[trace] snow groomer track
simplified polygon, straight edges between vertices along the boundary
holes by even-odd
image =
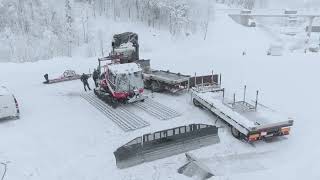
[[[87,101],[92,105],[115,123],[123,130],[127,132],[127,131],[131,131],[145,127],[150,125],[149,123],[145,121],[140,117],[129,111],[123,107],[121,107],[121,106],[116,109],[113,108],[105,103],[99,99],[92,93],[81,93],[80,96]]]
[[[177,117],[181,115],[180,113],[168,107],[153,100],[149,98],[148,98],[143,102],[139,102],[132,104],[137,107],[138,107],[158,119],[162,120],[166,120],[171,119]]]

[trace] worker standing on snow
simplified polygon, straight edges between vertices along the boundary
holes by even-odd
[[[86,86],[87,86],[90,91],[91,89],[88,82],[89,76],[87,74],[83,73],[80,79],[81,79],[82,82],[84,86],[85,91],[87,91]]]
[[[46,81],[44,82],[49,83],[49,78],[48,74],[45,74],[44,77]]]
[[[95,87],[98,87],[98,82],[97,81],[99,77],[99,74],[97,70],[95,69],[94,68],[93,74],[93,78],[95,85]]]

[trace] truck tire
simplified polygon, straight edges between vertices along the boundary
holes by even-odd
[[[152,81],[151,84],[151,90],[154,92],[160,92],[162,90],[161,85],[158,81]]]
[[[151,89],[151,81],[150,80],[146,80],[145,82],[144,80],[144,87],[147,89]]]
[[[20,115],[18,115],[14,117],[14,120],[19,120],[20,119]]]
[[[116,99],[112,98],[111,103],[112,108],[116,109],[119,105],[119,103]]]
[[[199,101],[194,98],[193,99],[193,104],[197,107],[202,107]]]
[[[238,139],[240,139],[241,134],[235,127],[231,127],[231,132],[234,137]]]

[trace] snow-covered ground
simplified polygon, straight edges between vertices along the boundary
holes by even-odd
[[[110,34],[130,30],[140,34],[141,58],[151,58],[152,68],[191,74],[207,74],[213,71],[222,74],[222,83],[229,94],[236,92],[241,96],[243,86],[247,84],[249,97],[254,99],[255,90],[260,89],[260,102],[280,111],[295,119],[291,135],[271,142],[259,142],[252,146],[233,138],[228,128],[221,128],[220,133],[221,143],[193,151],[194,155],[202,159],[217,176],[211,179],[319,179],[320,145],[316,142],[320,136],[318,132],[318,107],[320,87],[318,83],[320,62],[318,54],[286,53],[280,57],[266,56],[266,50],[272,41],[268,34],[258,28],[246,28],[233,22],[224,13],[216,15],[215,21],[210,26],[207,40],[203,41],[201,37],[190,37],[186,39],[171,39],[167,32],[151,30],[128,23],[115,23]],[[20,103],[21,119],[17,120],[0,122],[0,162],[9,161],[6,179],[15,180],[81,180],[121,179],[126,180],[190,179],[177,173],[177,169],[186,162],[183,154],[121,170],[116,168],[113,152],[121,145],[142,134],[190,123],[200,123],[215,124],[215,119],[211,114],[195,107],[191,104],[189,95],[172,96],[167,94],[155,94],[154,99],[183,113],[181,117],[172,120],[162,121],[146,116],[151,126],[129,133],[124,132],[88,103],[74,94],[84,91],[80,80],[49,85],[42,84],[44,74],[49,72],[49,77],[59,76],[65,69],[73,69],[79,73],[91,71],[97,64],[97,58],[56,58],[51,60],[20,64],[8,63],[0,63],[0,83],[11,89]],[[216,125],[226,127],[219,120]],[[242,51],[246,51],[247,56],[242,56]]]

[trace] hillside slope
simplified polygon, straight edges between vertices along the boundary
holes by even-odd
[[[284,179],[319,179],[318,164],[320,146],[315,142],[320,136],[317,131],[320,124],[318,120],[318,104],[320,87],[318,83],[320,62],[317,54],[288,53],[280,57],[268,57],[265,52],[271,40],[264,32],[254,28],[246,28],[235,23],[224,12],[216,14],[215,21],[210,24],[207,40],[203,41],[201,35],[184,39],[178,38],[172,39],[168,32],[152,30],[138,24],[105,22],[97,24],[109,30],[105,37],[111,39],[113,32],[132,31],[140,34],[141,58],[150,58],[153,68],[192,74],[206,74],[211,72],[222,73],[223,86],[227,88],[227,95],[235,92],[240,96],[243,85],[248,85],[248,98],[253,98],[256,89],[260,90],[260,102],[272,107],[294,118],[295,122],[291,135],[269,143],[259,142],[252,146],[233,138],[225,124],[218,121],[216,125],[224,127],[220,130],[221,143],[194,151],[192,152],[200,158],[219,176],[212,179]],[[73,69],[80,73],[96,67],[97,63],[96,58],[56,58],[52,60],[18,64],[3,62],[0,66],[0,84],[7,86],[13,91],[20,103],[21,120],[0,122],[0,162],[9,161],[6,178],[12,180],[30,179],[35,180],[93,180],[102,180],[107,178],[127,180],[174,179],[188,179],[175,171],[186,162],[183,154],[122,170],[116,169],[113,151],[119,146],[142,134],[190,123],[200,123],[215,124],[215,119],[211,114],[192,106],[189,95],[173,96],[165,94],[155,94],[155,100],[174,108],[183,113],[181,117],[167,121],[161,121],[145,116],[152,126],[133,132],[125,133],[93,107],[75,95],[83,91],[82,82],[76,81],[46,86],[42,84],[44,73],[49,73],[50,78],[58,75],[66,69]],[[246,50],[246,56],[241,55]]]

